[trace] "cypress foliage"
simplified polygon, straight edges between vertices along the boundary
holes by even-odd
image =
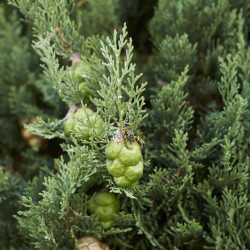
[[[113,249],[227,249],[250,249],[249,175],[250,157],[250,54],[249,45],[250,3],[246,0],[235,1],[161,0],[134,1],[112,0],[105,1],[43,0],[32,1],[20,0],[8,0],[9,5],[0,5],[0,23],[3,28],[0,33],[0,104],[1,108],[0,125],[0,240],[2,249],[78,249],[89,240],[94,244]]]

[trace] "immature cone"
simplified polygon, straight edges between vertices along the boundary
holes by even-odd
[[[73,64],[72,69],[73,77],[79,81],[79,82],[83,82],[82,81],[87,79],[90,78],[91,72],[91,70],[89,66],[85,63],[81,61],[79,62],[77,62]]]
[[[95,214],[98,218],[104,229],[108,229],[112,227],[115,222],[113,215],[118,213],[120,209],[120,202],[116,196],[116,195],[106,192],[102,192],[100,193],[99,193],[90,201],[88,205],[88,209],[91,214]]]
[[[108,250],[111,248],[105,244],[96,239],[97,238],[91,237],[82,237],[78,242],[75,248],[75,250]]]
[[[79,62],[75,62],[72,67],[72,72],[74,79],[76,79],[79,83],[79,85],[80,91],[84,98],[85,102],[88,102],[93,91],[89,87],[89,83],[88,81],[91,77],[91,70],[89,66],[85,63],[81,61]]]
[[[135,186],[138,181],[143,175],[143,162],[140,147],[138,144],[134,143],[129,144],[128,147],[122,143],[112,142],[107,146],[105,151],[106,155],[106,164],[108,172],[114,177],[114,181],[118,186],[125,187]]]
[[[85,110],[81,109],[78,109],[75,114],[72,115],[66,122],[64,126],[64,130],[67,135],[73,134],[76,138],[88,140],[93,134],[97,136],[101,134],[103,124],[103,120],[93,111],[90,109],[86,108]]]

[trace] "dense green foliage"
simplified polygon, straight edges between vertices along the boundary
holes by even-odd
[[[85,1],[77,0],[11,0],[0,3],[0,225],[0,249],[72,249],[87,236],[97,238],[113,249],[184,249],[223,249],[227,250],[250,249],[250,72],[250,1],[246,0],[157,0],[129,0]]]

